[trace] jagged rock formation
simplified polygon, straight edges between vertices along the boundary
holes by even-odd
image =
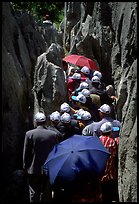
[[[61,103],[65,101],[67,96],[64,76],[61,59],[64,57],[64,49],[70,53],[82,54],[96,61],[102,71],[105,83],[114,85],[118,97],[117,110],[117,117],[122,123],[122,129],[120,134],[119,157],[119,193],[120,201],[127,202],[136,202],[137,200],[137,102],[137,2],[65,2],[65,18],[61,25],[61,31],[57,32],[53,26],[48,24],[38,24],[29,14],[21,13],[16,13],[9,8],[9,3],[3,1],[2,6],[2,96],[3,132],[2,136],[3,152],[3,173],[4,185],[6,185],[11,172],[22,167],[22,150],[25,131],[33,127],[33,123],[32,119],[35,112],[41,109],[48,115],[53,111],[58,109]]]
[[[26,130],[33,128],[33,118],[34,112],[42,108],[46,115],[49,115],[51,111],[58,109],[60,105],[66,98],[66,91],[65,80],[62,65],[62,58],[64,54],[63,48],[61,46],[62,40],[59,34],[56,35],[56,30],[49,31],[49,38],[46,42],[46,28],[42,23],[41,28],[28,13],[15,12],[10,8],[10,4],[7,2],[3,2],[2,5],[2,111],[3,117],[2,150],[2,154],[3,162],[2,160],[3,180],[3,189],[7,188],[10,176],[14,170],[22,169],[22,159],[23,143]],[[43,97],[41,108],[38,104],[39,96],[36,97],[36,92],[39,91],[40,79],[41,81],[41,86]],[[8,197],[3,193],[4,199]]]
[[[73,2],[65,2],[65,8],[70,8],[70,11],[65,10],[65,15],[67,11],[65,26],[64,43],[68,48],[70,53],[75,53],[82,54],[97,61],[103,74],[105,83],[108,84],[114,84],[117,96],[118,96],[117,111],[117,118],[122,122],[122,126],[119,149],[119,193],[120,201],[127,202],[133,202],[137,201],[137,129],[137,3],[135,2],[79,2],[81,3],[73,7]],[[78,16],[74,21],[74,25],[72,28],[68,26],[72,24],[71,19],[78,11],[83,18],[78,19]],[[69,18],[69,13],[72,15]],[[71,32],[67,33],[68,29]]]

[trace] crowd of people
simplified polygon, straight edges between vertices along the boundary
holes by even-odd
[[[30,202],[49,202],[51,201],[56,202],[65,200],[66,201],[80,202],[111,201],[118,201],[118,153],[119,135],[121,124],[116,118],[116,102],[117,98],[113,87],[110,83],[107,87],[103,81],[102,73],[98,71],[92,70],[86,66],[82,67],[72,66],[68,66],[68,69],[65,69],[65,82],[67,85],[67,100],[61,104],[59,109],[51,113],[48,119],[50,123],[46,127],[46,118],[45,114],[40,112],[35,115],[34,119],[36,126],[33,130],[26,132],[24,144],[23,157],[23,167],[29,176],[28,177],[30,197]],[[103,176],[102,176],[96,180],[88,180],[86,174],[86,183],[80,183],[77,187],[74,183],[68,189],[68,195],[66,189],[64,195],[62,187],[56,188],[50,185],[48,175],[44,174],[43,169],[43,165],[54,146],[55,145],[67,139],[75,134],[83,136],[95,136],[99,137],[102,143],[110,153],[110,156],[107,162],[106,168]],[[69,191],[74,192],[70,195]],[[73,191],[73,186],[76,186]],[[86,198],[83,197],[85,193]]]

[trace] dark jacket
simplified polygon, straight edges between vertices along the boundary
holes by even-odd
[[[38,127],[32,130],[26,132],[25,136],[23,154],[23,168],[30,174],[43,174],[43,165],[48,155],[53,148],[56,143],[58,143],[57,137],[57,133],[42,126],[38,126]]]
[[[48,125],[48,129],[56,132],[57,133],[58,141],[59,142],[63,141],[64,139],[64,133],[63,135],[61,131],[60,133],[60,129],[56,126],[55,127],[52,123],[49,127]]]

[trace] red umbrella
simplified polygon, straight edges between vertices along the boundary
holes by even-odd
[[[99,68],[94,61],[89,58],[88,58],[84,56],[72,54],[73,55],[66,56],[64,59],[63,57],[63,61],[65,61],[73,64],[79,66],[86,66],[91,69],[94,70],[100,71]]]

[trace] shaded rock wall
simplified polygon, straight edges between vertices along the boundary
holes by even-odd
[[[69,33],[69,37],[70,41],[66,40],[65,36],[65,44],[69,44],[69,53],[76,53],[84,55],[96,61],[98,64],[103,75],[103,78],[106,84],[113,84],[115,88],[116,94],[118,96],[117,109],[117,118],[122,122],[122,127],[120,135],[119,156],[119,193],[120,201],[127,202],[132,202],[137,201],[137,123],[136,125],[137,119],[137,3],[135,2],[81,2],[75,10],[72,2],[65,2],[66,6],[71,9],[71,14],[78,11],[83,18],[77,19],[79,18],[73,19],[77,21],[76,26],[75,23],[72,29],[70,26],[70,32],[65,34],[66,37]],[[72,18],[67,15],[65,23],[65,30],[68,31],[68,26],[73,23],[68,23]]]
[[[42,22],[41,27],[28,13],[14,12],[8,2],[3,2],[2,5],[2,120],[3,124],[2,137],[2,153],[3,163],[2,167],[3,189],[5,188],[13,171],[18,169],[22,169],[22,155],[25,132],[33,127],[33,114],[41,108],[38,105],[38,98],[35,93],[35,85],[39,86],[40,80],[44,90],[43,97],[43,104],[42,109],[48,114],[59,107],[61,103],[65,100],[66,96],[65,82],[61,59],[64,54],[62,46],[61,48],[62,41],[61,37],[58,33],[55,36],[56,30],[49,31],[49,40],[46,35],[47,31]]]

